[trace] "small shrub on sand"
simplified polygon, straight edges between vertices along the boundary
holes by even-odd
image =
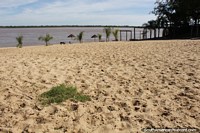
[[[53,39],[53,36],[49,35],[51,34],[46,34],[46,36],[41,36],[37,39],[43,41],[44,41],[47,47],[49,45],[49,41]]]
[[[79,33],[75,39],[79,41],[81,43],[82,43],[84,32],[85,31],[83,31]]]
[[[106,27],[102,30],[106,33],[106,42],[108,42],[111,34],[112,32],[112,28],[110,27]]]
[[[118,42],[118,35],[119,31],[120,30],[116,29],[112,32],[116,42],[117,40]]]
[[[99,34],[97,35],[98,37],[100,43],[102,39],[102,34]]]
[[[23,36],[21,35],[17,37],[16,38],[17,42],[18,42],[17,46],[18,48],[22,48],[23,40]]]
[[[82,93],[77,92],[77,88],[72,86],[69,86],[67,87],[63,84],[60,85],[52,88],[50,90],[41,94],[39,100],[40,98],[40,100],[43,105],[47,105],[53,103],[60,103],[68,99],[71,99],[76,101],[85,102],[90,100],[90,97],[86,95],[85,95]]]

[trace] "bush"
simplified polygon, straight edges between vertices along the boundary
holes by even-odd
[[[118,35],[119,31],[120,30],[116,29],[112,32],[116,42],[117,40],[118,42]]]
[[[46,43],[46,46],[50,45],[47,43],[54,38],[49,34],[46,34],[46,36],[41,36],[37,39],[43,41]]]
[[[108,42],[109,41],[110,35],[112,32],[112,28],[110,27],[106,27],[105,26],[104,31],[106,34],[106,41]]]
[[[84,35],[84,31],[81,32],[77,35],[76,40],[77,40],[81,43],[82,43],[83,35]]]
[[[76,101],[85,102],[90,100],[90,97],[86,95],[81,94],[83,93],[78,93],[76,87],[70,86],[67,87],[63,84],[60,85],[52,88],[49,91],[45,92],[40,95],[40,100],[43,105],[54,103],[60,103],[68,99],[71,99]]]
[[[17,37],[16,38],[17,42],[18,42],[17,46],[18,48],[22,48],[23,40],[23,36],[21,35]]]

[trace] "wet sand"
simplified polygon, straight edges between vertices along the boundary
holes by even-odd
[[[191,41],[187,40],[181,41],[176,40],[172,41],[152,41],[130,42],[88,43],[68,45],[39,46],[18,48],[0,48],[0,55],[0,132],[10,131],[15,132],[33,132],[38,133],[43,132],[60,133],[64,132],[87,133],[142,133],[141,129],[149,127],[156,128],[200,128],[200,41],[196,40]],[[38,100],[38,96],[52,87],[63,83],[67,85],[73,85],[77,87],[79,91],[83,91],[83,93],[91,96],[91,101],[83,103],[68,100],[59,105],[55,104],[48,106],[42,106]]]

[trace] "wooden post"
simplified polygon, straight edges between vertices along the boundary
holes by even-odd
[[[131,38],[130,38],[132,41],[132,29],[131,32]]]
[[[127,40],[127,30],[126,32],[126,42]]]
[[[150,40],[152,37],[152,29],[150,29]]]
[[[121,34],[121,29],[120,32],[120,41],[122,41]]]
[[[196,36],[199,37],[199,18],[197,21],[197,32]]]
[[[135,28],[134,26],[134,41],[136,39]]]

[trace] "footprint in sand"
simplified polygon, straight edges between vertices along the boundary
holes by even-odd
[[[147,110],[147,102],[145,100],[135,99],[134,99],[132,103],[133,103],[134,109],[136,112],[146,112]]]

